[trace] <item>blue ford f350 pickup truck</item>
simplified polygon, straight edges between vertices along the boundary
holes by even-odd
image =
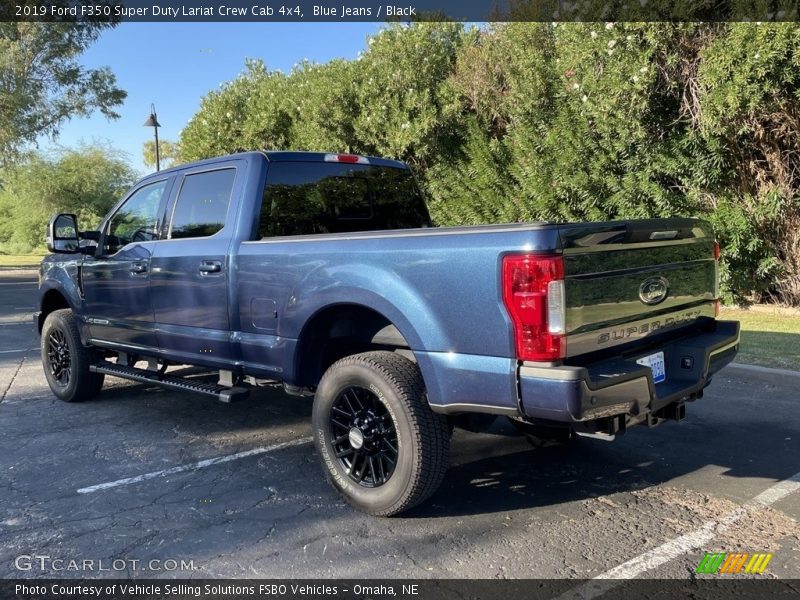
[[[684,418],[686,402],[700,398],[712,375],[732,360],[739,346],[739,323],[718,320],[718,248],[705,222],[689,218],[591,223],[532,223],[434,228],[412,174],[403,162],[345,154],[254,152],[207,160],[155,173],[140,181],[110,212],[97,232],[80,232],[74,214],[56,215],[49,225],[47,255],[40,272],[38,325],[45,376],[55,396],[69,402],[88,399],[100,391],[106,375],[207,394],[228,402],[246,394],[249,386],[274,382],[293,394],[314,395],[313,432],[326,475],[351,505],[374,515],[392,515],[420,503],[436,490],[446,471],[452,420],[467,412],[509,416],[522,430],[541,436],[618,435],[630,426]],[[172,365],[192,365],[216,373],[212,382],[176,376],[167,370]]]

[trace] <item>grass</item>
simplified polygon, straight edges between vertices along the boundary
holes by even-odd
[[[800,314],[781,314],[774,312],[737,309],[723,309],[720,319],[740,321],[742,330],[740,351],[735,360],[738,362],[800,371]]]
[[[8,254],[0,253],[0,267],[38,267],[44,255],[45,254]]]

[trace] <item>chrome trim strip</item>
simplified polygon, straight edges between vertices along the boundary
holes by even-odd
[[[519,370],[519,377],[527,377],[554,381],[569,382],[579,381],[583,380],[583,374],[584,368],[575,366],[561,366],[557,367],[544,365],[538,365],[535,363],[524,362]]]
[[[740,335],[738,335],[735,341],[729,343],[714,350],[709,353],[709,356],[713,356],[724,352],[731,349],[740,344]]]

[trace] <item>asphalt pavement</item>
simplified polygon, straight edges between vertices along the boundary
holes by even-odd
[[[692,578],[705,552],[764,552],[774,554],[762,577],[800,578],[800,427],[798,393],[800,378],[730,367],[717,376],[702,399],[687,406],[687,419],[653,428],[634,428],[613,442],[580,439],[566,445],[534,448],[501,419],[488,433],[454,432],[449,472],[439,492],[425,504],[399,517],[387,519],[368,517],[349,508],[326,482],[310,440],[311,401],[266,388],[256,390],[248,400],[228,405],[204,397],[109,379],[102,395],[86,403],[66,404],[52,397],[42,374],[37,336],[31,322],[36,292],[35,276],[24,272],[0,272],[0,577],[113,577],[558,578],[635,577]]]

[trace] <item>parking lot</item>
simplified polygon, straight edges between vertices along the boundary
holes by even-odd
[[[511,578],[692,577],[705,552],[769,552],[775,554],[762,577],[800,578],[800,455],[799,378],[730,367],[717,377],[701,401],[688,405],[686,421],[633,429],[613,443],[582,438],[568,445],[535,449],[501,420],[490,433],[476,434],[455,430],[450,469],[440,491],[426,504],[396,519],[371,518],[349,508],[325,481],[310,439],[311,400],[287,396],[273,389],[258,389],[245,401],[227,406],[208,398],[109,379],[103,394],[88,403],[66,404],[52,397],[42,375],[37,337],[30,321],[36,293],[35,276],[28,272],[5,272],[0,275],[0,577],[85,576],[184,577],[284,577]],[[102,562],[109,570],[56,568],[87,559]],[[20,562],[19,555],[51,557]]]

